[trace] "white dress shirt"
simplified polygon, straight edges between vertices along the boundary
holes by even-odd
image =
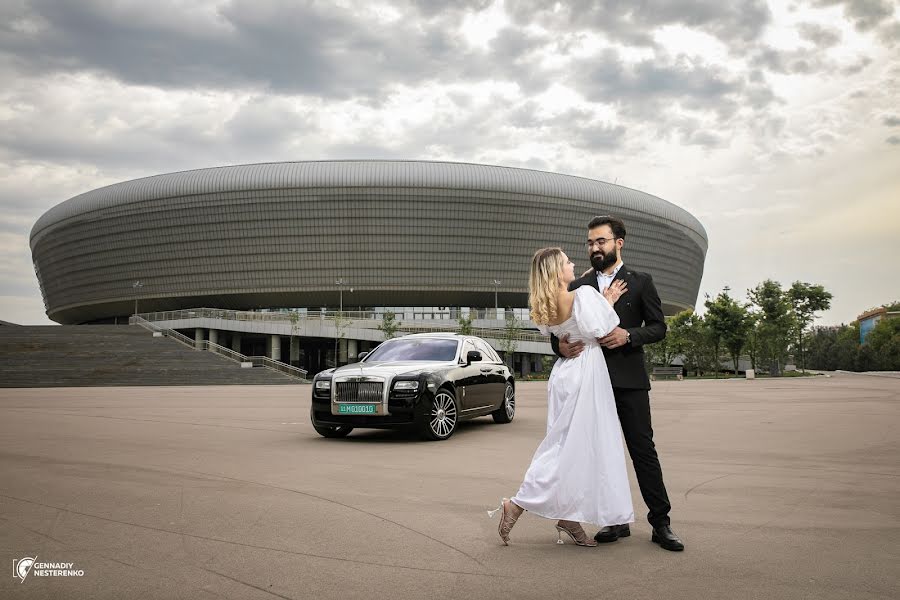
[[[624,262],[620,260],[615,267],[611,274],[607,275],[601,272],[597,272],[598,287],[601,292],[610,286],[613,280],[622,266]]]

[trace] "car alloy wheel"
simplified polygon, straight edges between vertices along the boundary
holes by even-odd
[[[512,384],[507,382],[505,386],[503,400],[499,408],[492,413],[495,422],[500,423],[508,423],[512,421],[515,415],[516,402],[515,399],[515,390]]]
[[[504,398],[504,406],[507,418],[511,421],[515,415],[515,392],[513,386],[509,384],[506,384]]]
[[[458,416],[456,402],[452,393],[445,389],[440,389],[435,395],[430,412],[427,416],[428,422],[428,429],[427,434],[431,439],[440,440],[446,439],[452,435],[455,430]]]

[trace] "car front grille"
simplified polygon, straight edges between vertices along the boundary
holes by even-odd
[[[381,403],[383,396],[383,382],[378,381],[370,382],[347,381],[347,382],[336,382],[336,402],[354,402]]]

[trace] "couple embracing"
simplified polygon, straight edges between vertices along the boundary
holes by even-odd
[[[586,246],[593,270],[576,279],[573,264],[559,247],[537,250],[532,261],[529,280],[530,317],[545,335],[549,333],[554,350],[560,355],[548,380],[548,412],[546,436],[536,451],[519,490],[512,498],[501,500],[499,534],[506,545],[515,522],[526,510],[543,517],[557,519],[558,544],[564,534],[579,546],[594,546],[629,536],[634,514],[621,439],[623,433],[643,498],[649,509],[648,519],[653,529],[651,540],[667,550],[680,551],[685,546],[670,527],[670,507],[653,438],[649,399],[649,381],[644,364],[643,345],[661,340],[667,333],[660,300],[650,275],[625,268],[621,258],[626,232],[623,221],[606,215],[590,220]],[[582,521],[601,527],[592,540],[583,530]]]

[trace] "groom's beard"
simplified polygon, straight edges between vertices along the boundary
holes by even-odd
[[[609,253],[598,252],[591,256],[590,260],[593,268],[598,272],[602,272],[606,269],[616,264],[618,260],[618,248]]]

